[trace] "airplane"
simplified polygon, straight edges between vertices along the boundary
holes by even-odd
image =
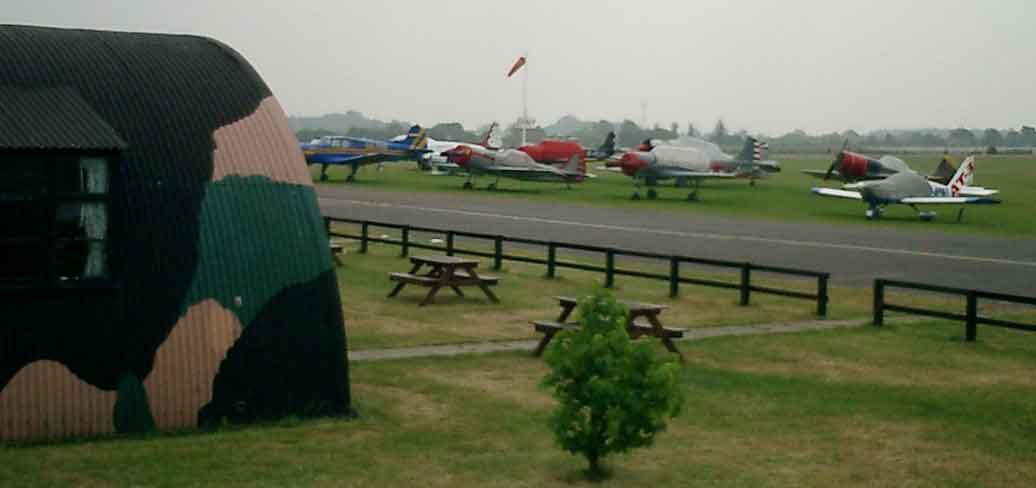
[[[609,159],[616,153],[615,140],[616,135],[613,131],[609,131],[603,143],[596,149],[589,152],[587,156],[589,159],[601,161]]]
[[[329,165],[349,165],[352,170],[346,179],[347,183],[354,181],[359,166],[390,161],[416,160],[431,150],[426,148],[428,142],[424,129],[417,125],[413,125],[403,139],[398,141],[383,141],[344,136],[323,136],[308,143],[300,144],[307,164],[321,164],[320,181],[327,181],[327,170]]]
[[[922,221],[931,221],[936,216],[935,212],[918,210],[917,205],[941,204],[999,204],[1000,200],[990,197],[999,192],[996,190],[969,186],[974,178],[974,156],[970,156],[962,163],[947,185],[930,181],[924,176],[912,171],[900,171],[880,180],[869,180],[845,185],[842,190],[818,187],[811,188],[813,193],[823,196],[860,200],[868,204],[865,214],[868,219],[879,218],[887,204],[903,204],[908,205],[915,210]],[[958,212],[957,221],[961,221],[964,210],[963,205]]]
[[[735,158],[724,154],[716,148],[715,152],[708,150],[705,146],[693,147],[689,145],[664,145],[654,141],[645,141],[634,151],[627,152],[617,161],[613,160],[606,163],[609,169],[616,168],[637,181],[633,199],[640,200],[639,181],[643,180],[648,189],[647,199],[657,199],[657,193],[654,188],[660,180],[675,179],[677,187],[686,187],[692,182],[695,188],[688,194],[687,199],[692,201],[696,200],[701,181],[706,178],[749,178],[753,184],[755,179],[780,170],[779,164],[774,161],[761,161],[761,151],[766,147],[765,143],[750,137],[746,141],[742,150]]]
[[[460,145],[442,153],[450,163],[455,164],[467,171],[469,175],[463,189],[473,189],[473,178],[480,175],[496,176],[496,180],[486,187],[491,190],[495,190],[500,177],[531,181],[545,181],[563,182],[568,184],[581,182],[586,176],[585,167],[578,155],[571,156],[567,164],[560,168],[549,164],[538,163],[528,154],[522,151],[513,149],[503,149],[497,150],[471,145]]]
[[[423,169],[433,169],[439,174],[447,174],[460,168],[456,165],[449,163],[443,153],[460,145],[470,145],[470,143],[453,141],[441,141],[428,137],[427,148],[432,151],[423,155],[421,161]],[[493,122],[482,138],[478,145],[490,149],[497,149],[501,147],[502,143],[497,132],[498,124]],[[401,142],[407,135],[401,135],[393,139],[393,141]]]
[[[904,161],[894,156],[888,155],[875,159],[846,149],[848,141],[846,143],[826,171],[810,169],[801,170],[803,173],[826,180],[831,179],[848,182],[882,179],[899,172],[913,172]],[[930,180],[946,185],[956,171],[948,155],[944,155],[943,159],[936,171],[927,177]]]

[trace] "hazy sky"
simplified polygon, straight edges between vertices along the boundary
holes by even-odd
[[[0,0],[0,23],[197,34],[214,37],[237,49],[257,68],[290,115],[311,115],[356,109],[379,118],[422,122],[459,121],[470,127],[491,121],[512,122],[521,112],[521,78],[504,79],[507,70],[518,55],[529,54],[529,114],[546,124],[569,112],[586,119],[641,119],[641,102],[646,103],[648,123],[692,122],[700,129],[710,129],[721,116],[731,128],[777,135],[797,128],[812,132],[955,126],[1007,128],[1036,123],[1036,0],[784,1],[524,0],[504,2],[487,0],[390,1],[308,0],[284,1]]]

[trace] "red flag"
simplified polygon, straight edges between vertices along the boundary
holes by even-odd
[[[526,59],[523,55],[516,60],[516,61],[510,70],[507,75],[508,78],[518,71],[521,67],[525,65]]]

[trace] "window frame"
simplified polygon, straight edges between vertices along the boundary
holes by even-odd
[[[0,149],[0,161],[10,158],[27,157],[44,166],[45,184],[41,192],[28,193],[32,201],[44,206],[49,219],[42,224],[46,226],[39,239],[13,237],[0,239],[7,242],[32,241],[45,246],[45,269],[26,280],[0,280],[0,290],[61,290],[107,289],[116,287],[115,267],[113,261],[113,225],[112,196],[120,179],[121,153],[115,150],[18,150]],[[81,277],[75,280],[61,280],[58,274],[58,251],[60,243],[83,242],[95,242],[99,239],[79,238],[60,238],[59,230],[58,208],[64,204],[79,204],[100,203],[104,205],[106,220],[104,247],[105,277]],[[61,164],[78,165],[83,158],[103,158],[107,167],[107,191],[103,193],[90,193],[82,190],[73,192],[59,191],[58,169]]]

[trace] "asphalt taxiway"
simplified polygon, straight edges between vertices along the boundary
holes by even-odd
[[[648,252],[737,261],[829,272],[835,285],[868,286],[877,277],[1036,296],[1036,240],[883,228],[860,225],[836,225],[699,215],[689,212],[655,211],[642,203],[620,208],[488,196],[384,191],[348,186],[317,185],[320,206],[325,216],[370,220],[456,230],[620,248]]]

